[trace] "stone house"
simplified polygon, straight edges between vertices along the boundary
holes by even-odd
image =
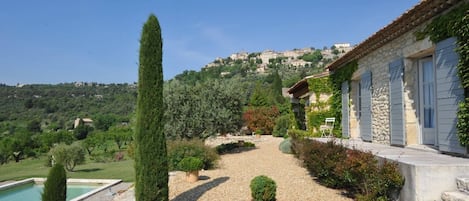
[[[353,74],[351,83],[345,82],[342,85],[342,132],[343,136],[370,142],[398,146],[430,147],[439,151],[460,154],[467,154],[467,148],[460,146],[456,130],[458,103],[465,97],[457,73],[458,55],[455,51],[456,38],[449,38],[435,44],[427,38],[418,41],[415,33],[424,29],[434,18],[447,12],[469,1],[465,0],[423,0],[391,23],[375,33],[352,50],[326,67],[333,73],[353,62],[357,62],[358,68]]]
[[[90,118],[76,118],[74,121],[74,128],[78,127],[80,124],[80,120],[82,120],[84,125],[89,126],[93,126],[93,120]]]
[[[298,129],[307,130],[314,132],[317,132],[312,128],[308,128],[308,117],[307,113],[319,109],[309,106],[319,103],[324,103],[328,101],[332,94],[325,94],[327,93],[319,94],[315,94],[314,91],[309,89],[308,80],[321,78],[329,76],[329,72],[324,72],[305,77],[289,88],[287,91],[290,95],[289,96],[291,100],[292,108],[299,127]],[[320,108],[327,110],[330,108]]]

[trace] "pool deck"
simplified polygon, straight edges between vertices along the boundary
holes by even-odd
[[[123,183],[122,180],[108,179],[81,179],[69,178],[67,180],[67,184],[97,184],[101,185],[100,187],[73,199],[70,201],[94,201],[109,200],[113,200],[114,196],[120,192],[128,189],[131,184],[129,183]],[[18,181],[12,181],[2,182],[2,185],[0,185],[0,190],[9,189],[21,185],[29,183],[33,183],[40,184],[44,183],[46,180],[45,178],[31,178]]]
[[[125,182],[121,182],[119,183],[114,185],[95,194],[84,199],[82,200],[85,201],[110,201],[114,200],[115,197],[127,191],[133,184],[134,183]]]
[[[434,200],[440,200],[443,192],[457,191],[456,178],[469,176],[469,159],[443,154],[427,148],[423,146],[405,147],[398,147],[374,143],[364,142],[360,140],[356,140],[352,139],[348,140],[344,139],[322,138],[312,138],[315,140],[325,142],[332,140],[349,148],[354,148],[359,150],[372,152],[379,159],[383,159],[395,161],[399,164],[400,171],[405,178],[405,184],[400,195],[400,200],[410,201],[415,200],[421,201]]]

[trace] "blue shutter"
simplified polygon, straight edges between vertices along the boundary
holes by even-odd
[[[349,86],[347,81],[346,81],[344,82],[343,82],[341,87],[342,99],[342,116],[341,120],[342,126],[342,136],[345,137],[350,137],[349,130]]]
[[[403,91],[403,69],[404,67],[402,58],[394,61],[389,64],[390,86],[389,84],[390,112],[390,124],[391,144],[396,145],[405,145],[405,131],[404,114]]]
[[[360,83],[361,97],[361,107],[360,128],[360,134],[362,138],[362,140],[367,141],[372,141],[372,130],[371,123],[372,125],[371,103],[372,105],[371,96],[371,90],[372,82],[371,71],[366,71],[366,72],[362,74]]]
[[[457,135],[457,127],[456,129],[457,119],[458,103],[462,101],[464,97],[464,92],[458,77],[457,74],[457,66],[459,59],[459,55],[455,52],[456,44],[456,38],[453,37],[440,42],[436,44],[435,57],[436,55],[436,85],[437,93],[436,91],[437,107],[437,131],[439,150],[445,152],[462,153],[462,154],[466,153],[466,149],[460,145]]]

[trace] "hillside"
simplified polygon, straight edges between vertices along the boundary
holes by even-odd
[[[276,71],[280,74],[284,87],[289,87],[302,78],[308,75],[323,72],[325,66],[352,49],[353,47],[347,43],[335,44],[330,48],[324,47],[323,49],[307,48],[297,49],[282,51],[265,50],[261,52],[252,52],[254,53],[242,52],[234,53],[225,58],[218,57],[212,62],[206,65],[199,71],[185,71],[181,74],[175,76],[175,79],[192,83],[209,79],[214,79],[238,77],[246,78],[249,80],[263,78],[274,71]]]
[[[20,130],[24,130],[33,123],[39,124],[40,129],[44,131],[62,129],[72,129],[74,119],[79,118],[89,118],[114,122],[128,122],[134,112],[137,93],[135,84],[105,84],[76,82],[53,85],[44,85],[38,84],[11,86],[0,85],[0,136]],[[225,58],[217,58],[212,62],[206,65],[199,71],[185,71],[177,76],[172,80],[178,80],[180,85],[192,86],[196,83],[208,80],[231,80],[231,83],[236,83],[234,89],[244,92],[242,99],[245,103],[249,98],[256,83],[267,85],[273,82],[273,72],[277,71],[281,78],[283,87],[289,87],[305,76],[324,71],[324,66],[353,48],[348,44],[336,44],[329,48],[318,49],[312,48],[297,49],[280,52],[269,50],[251,53],[244,52],[234,53]]]
[[[26,85],[12,86],[0,85],[0,135],[11,132],[12,130],[25,128],[33,121],[40,122],[41,130],[68,129],[73,128],[73,120],[79,117],[83,118],[87,117],[94,118],[104,117],[116,121],[129,121],[130,116],[134,111],[136,100],[136,85],[124,84],[112,84],[82,83],[66,83],[68,84],[48,85]]]

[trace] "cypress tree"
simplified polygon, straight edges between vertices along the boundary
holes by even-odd
[[[282,81],[279,74],[277,70],[273,73],[273,81],[272,85],[273,95],[277,103],[283,103],[284,101],[284,99],[282,93]]]
[[[42,201],[65,201],[66,199],[66,190],[67,186],[66,181],[66,173],[63,165],[56,163],[51,169],[49,173],[46,181],[44,184],[44,190],[42,194]]]
[[[163,97],[162,51],[162,41],[160,28],[158,20],[156,16],[151,14],[143,27],[140,43],[139,58],[139,72],[138,87],[137,110],[137,117],[135,139],[135,172],[136,176],[135,187],[135,196],[137,201],[168,200],[168,166],[165,135],[163,131],[164,125],[163,116],[164,112]]]

